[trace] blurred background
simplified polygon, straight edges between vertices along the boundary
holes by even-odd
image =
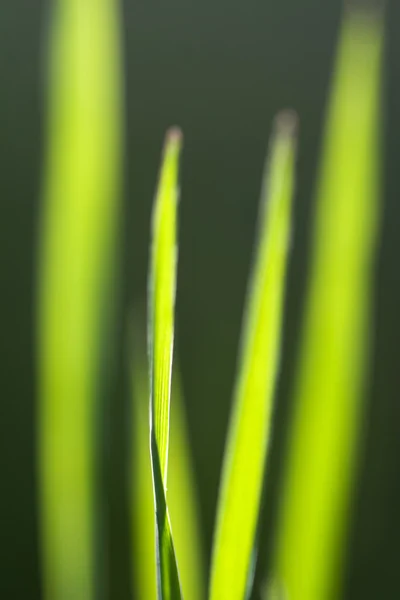
[[[118,600],[130,597],[128,507],[126,488],[126,447],[128,379],[124,357],[126,316],[134,304],[143,302],[146,294],[150,216],[165,128],[174,123],[182,127],[185,137],[181,183],[176,349],[179,357],[194,457],[206,551],[210,552],[220,469],[234,378],[239,332],[252,251],[263,164],[273,116],[280,108],[293,107],[300,116],[300,133],[294,234],[286,305],[284,349],[271,452],[257,577],[261,580],[267,566],[271,543],[270,533],[277,502],[277,476],[281,462],[306,278],[315,179],[326,102],[342,8],[341,0],[282,0],[278,2],[241,2],[222,0],[143,2],[125,0],[121,5],[124,63],[126,122],[124,155],[123,286],[118,312],[117,372],[113,381],[109,410],[105,486],[109,597]],[[45,144],[46,40],[50,3],[39,0],[3,0],[0,9],[0,115],[1,271],[0,530],[0,598],[41,598],[35,467],[35,286],[42,169]],[[374,335],[375,347],[368,391],[369,400],[364,451],[350,539],[344,597],[350,599],[400,599],[399,547],[400,527],[400,408],[399,396],[400,278],[398,263],[400,252],[399,156],[400,152],[400,7],[398,1],[387,2],[384,71],[384,217],[376,274]]]

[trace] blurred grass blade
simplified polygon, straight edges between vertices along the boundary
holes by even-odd
[[[120,66],[118,28],[115,4],[112,0],[58,0],[52,8],[49,47],[50,66],[49,70],[48,137],[40,242],[38,282],[38,360],[39,398],[38,421],[38,460],[40,495],[42,560],[44,595],[48,600],[90,600],[94,597],[95,561],[94,443],[101,339],[107,308],[110,304],[112,292],[110,282],[117,237],[120,148],[121,141]]]
[[[349,499],[355,473],[355,459],[363,408],[361,397],[367,366],[370,326],[371,281],[379,213],[378,168],[380,159],[378,134],[382,27],[380,16],[358,12],[348,12],[345,17],[340,43],[328,116],[321,172],[319,180],[312,269],[305,319],[292,427],[289,431],[289,446],[278,533],[275,578],[284,585],[289,600],[327,600],[341,597],[340,585]]]
[[[171,425],[171,436],[169,454],[168,506],[174,526],[174,540],[178,562],[181,569],[181,582],[183,596],[192,600],[205,600],[203,556],[195,487],[185,415],[179,378],[175,367],[172,382]],[[131,458],[131,493],[133,558],[140,556],[140,561],[134,561],[133,568],[134,578],[133,587],[138,598],[156,600],[156,560],[154,544],[154,511],[152,507],[152,493],[151,470],[148,448],[148,370],[146,365],[144,345],[136,344],[137,328],[133,331],[135,344],[133,355],[132,382],[132,412],[134,428],[132,437]]]
[[[145,346],[141,350],[138,340],[140,333],[135,323],[130,341],[132,361],[130,374],[131,388],[131,402],[130,473],[131,540],[132,574],[132,587],[135,598],[145,598],[149,600],[157,600],[157,573],[155,543],[155,524],[152,485],[152,473],[149,450],[148,421],[148,407],[149,391],[147,362],[145,358]]]
[[[201,540],[202,539],[199,516],[197,497],[193,474],[194,472],[191,460],[190,445],[187,433],[186,423],[182,392],[177,369],[172,381],[172,388],[173,398],[171,410],[171,440],[169,456],[170,472],[168,490],[168,502],[172,521],[174,525],[174,538],[177,556],[181,570],[180,574],[183,596],[191,600],[204,600],[206,596],[205,591],[205,573]]]
[[[228,436],[219,502],[213,553],[210,592],[210,600],[243,600],[246,596],[258,518],[266,455],[270,432],[271,415],[279,362],[284,288],[290,233],[294,162],[294,116],[289,113],[282,113],[277,120],[276,131],[271,145],[269,163],[262,197],[257,254],[248,295],[248,302],[243,334],[239,376],[236,386],[232,419]]]
[[[178,129],[170,129],[166,140],[158,190],[153,213],[152,233],[151,266],[149,284],[149,348],[150,370],[150,445],[156,521],[157,580],[159,600],[173,600],[181,598],[180,584],[166,498],[169,431],[170,396],[173,350],[175,294],[177,261],[176,228],[178,193],[178,166],[181,147],[181,135]]]

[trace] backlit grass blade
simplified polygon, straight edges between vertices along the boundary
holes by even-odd
[[[198,508],[189,441],[186,423],[182,392],[178,372],[175,372],[172,382],[171,437],[169,456],[170,471],[168,489],[168,502],[172,521],[174,525],[174,538],[180,573],[183,596],[189,600],[204,600],[206,596],[205,591],[205,571],[203,562],[202,541]]]
[[[282,113],[277,120],[275,133],[271,144],[269,161],[262,195],[258,243],[251,283],[249,288],[244,326],[238,378],[236,385],[232,418],[228,435],[219,501],[213,555],[210,589],[210,600],[244,600],[251,571],[266,455],[270,433],[272,405],[279,365],[282,313],[284,300],[284,289],[288,250],[290,242],[290,230],[295,158],[294,139],[294,116],[288,113]]]
[[[38,277],[38,370],[39,392],[38,417],[38,457],[40,512],[40,527],[44,596],[48,600],[90,600],[94,597],[95,563],[94,537],[95,533],[94,446],[101,338],[112,291],[110,285],[117,231],[121,120],[119,43],[116,3],[112,0],[58,0],[52,8],[48,49],[50,62],[48,80],[48,137],[40,238]]]
[[[181,133],[174,128],[168,133],[165,145],[158,190],[153,213],[151,259],[149,286],[149,332],[148,336],[150,368],[150,444],[156,523],[157,579],[158,600],[173,600],[181,598],[180,584],[166,500],[169,430],[170,396],[173,350],[175,291],[176,285],[177,251],[176,231],[178,192],[178,167],[181,144]]]
[[[356,452],[363,410],[362,389],[366,374],[370,332],[372,273],[379,215],[378,168],[380,159],[378,126],[379,116],[380,70],[382,47],[382,23],[379,15],[350,11],[345,16],[332,89],[318,190],[311,276],[300,356],[299,375],[295,389],[294,419],[289,434],[289,445],[278,532],[275,577],[277,583],[285,589],[289,600],[327,600],[341,597],[340,585],[350,496],[355,474]]]
[[[174,540],[180,571],[182,590],[184,597],[194,600],[205,600],[203,555],[201,545],[201,532],[198,514],[193,469],[180,383],[175,367],[172,380],[171,425],[171,435],[168,465],[168,505],[174,525]],[[156,558],[154,544],[154,511],[152,505],[151,467],[148,446],[148,371],[145,358],[144,345],[140,349],[140,344],[135,343],[132,370],[132,405],[133,429],[131,455],[132,555],[134,559],[133,570],[134,577],[133,586],[138,598],[156,600]],[[136,342],[138,332],[135,328],[134,337]]]

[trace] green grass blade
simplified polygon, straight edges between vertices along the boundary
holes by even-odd
[[[174,540],[180,572],[183,596],[195,600],[205,600],[203,554],[201,544],[201,534],[192,462],[180,382],[175,366],[172,380],[171,425],[171,434],[169,454],[168,505],[174,527]],[[134,558],[141,557],[139,561],[135,560],[133,566],[133,586],[138,598],[156,600],[156,560],[154,542],[154,512],[152,506],[152,492],[151,469],[148,447],[148,371],[145,358],[144,345],[140,346],[136,341],[138,330],[134,329],[135,339],[132,372],[132,414],[134,427],[132,436],[131,461],[132,552]]]
[[[313,260],[301,349],[299,375],[295,389],[294,419],[290,430],[286,477],[284,482],[277,542],[277,553],[274,577],[285,589],[289,600],[327,600],[341,597],[340,584],[350,499],[355,470],[358,441],[363,409],[362,386],[366,375],[370,327],[371,284],[380,202],[378,191],[380,66],[382,49],[382,25],[380,16],[355,11],[346,13],[340,42],[328,116],[321,171],[317,193],[318,201],[314,235]]]
[[[137,327],[133,329],[132,362],[130,375],[131,385],[131,421],[132,427],[130,439],[130,491],[131,525],[132,588],[134,592],[134,597],[156,600],[157,596],[157,577],[156,554],[154,541],[155,537],[155,525],[153,501],[152,476],[152,471],[149,452],[148,420],[148,400],[149,396],[148,371],[144,348],[141,350],[137,342]]]
[[[94,539],[95,531],[94,448],[96,403],[103,322],[112,291],[109,285],[117,236],[121,121],[121,81],[117,14],[113,0],[60,0],[54,3],[50,25],[49,54],[51,63],[49,68],[48,137],[38,269],[38,375],[39,395],[38,418],[38,454],[41,542],[44,597],[50,600],[90,600],[94,597],[95,563]]]
[[[173,128],[167,136],[158,190],[153,213],[151,258],[151,266],[149,284],[149,343],[150,377],[150,445],[156,520],[156,537],[158,596],[160,600],[173,600],[181,598],[179,578],[166,500],[166,492],[169,434],[170,394],[172,366],[177,255],[176,228],[178,193],[178,166],[181,147],[181,133]]]
[[[181,569],[180,573],[183,596],[191,600],[204,600],[206,596],[205,589],[205,570],[203,561],[202,542],[196,488],[194,481],[189,439],[187,434],[186,421],[180,380],[175,371],[172,382],[173,400],[171,410],[171,440],[169,456],[170,472],[168,488],[168,502],[172,521],[174,525],[174,538],[178,562]]]
[[[294,176],[294,116],[283,112],[277,121],[276,132],[271,146],[269,163],[262,198],[258,247],[248,298],[248,302],[243,334],[239,376],[236,387],[233,410],[225,456],[214,543],[210,591],[210,600],[243,600],[246,596],[258,518],[266,455],[270,432],[271,415],[279,362],[284,288],[290,233],[291,212]]]

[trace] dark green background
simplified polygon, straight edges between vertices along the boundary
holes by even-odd
[[[260,573],[267,563],[276,498],[276,484],[298,337],[303,289],[305,284],[315,171],[321,140],[323,117],[341,10],[340,0],[281,0],[277,1],[173,0],[166,2],[124,0],[123,17],[126,88],[126,126],[123,288],[119,323],[120,343],[116,355],[119,366],[107,421],[109,425],[109,446],[104,495],[107,501],[109,582],[112,600],[128,598],[128,553],[127,502],[124,490],[126,411],[126,376],[123,369],[123,328],[128,308],[145,294],[150,211],[163,137],[167,125],[178,123],[185,133],[180,214],[180,256],[177,301],[177,343],[187,400],[207,550],[210,548],[219,472],[232,388],[242,308],[251,255],[263,163],[272,117],[280,107],[295,107],[301,120],[294,240],[291,258],[285,329],[285,352],[281,375],[265,507]],[[0,523],[0,599],[40,599],[34,465],[35,375],[34,316],[35,266],[42,154],[44,149],[45,53],[44,39],[48,18],[48,4],[37,0],[2,0],[0,8],[0,245],[1,274]],[[371,600],[400,598],[400,446],[399,357],[400,321],[399,233],[400,91],[400,10],[396,0],[386,10],[384,146],[384,216],[375,292],[375,350],[369,390],[370,401],[360,484],[357,491],[354,525],[351,535],[344,598]]]

